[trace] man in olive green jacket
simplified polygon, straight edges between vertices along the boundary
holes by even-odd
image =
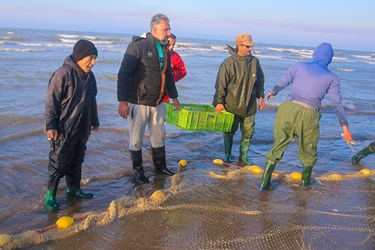
[[[231,162],[231,154],[233,141],[233,137],[239,126],[242,133],[240,147],[240,152],[239,161],[248,165],[252,165],[252,162],[248,160],[248,153],[252,136],[254,134],[256,106],[257,104],[256,99],[259,98],[259,109],[263,109],[264,105],[264,75],[258,59],[250,54],[254,44],[249,34],[241,34],[236,37],[235,43],[237,48],[228,47],[230,57],[226,58],[221,65],[216,79],[215,92],[213,104],[216,108],[216,112],[220,113],[222,110],[226,110],[234,114],[235,116],[231,132],[224,132],[224,145],[225,157],[224,161]]]

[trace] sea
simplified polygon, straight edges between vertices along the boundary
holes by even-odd
[[[117,75],[125,50],[135,34],[120,34],[110,33],[0,28],[0,245],[0,249],[26,248],[31,249],[159,249],[280,249],[284,247],[291,249],[374,249],[375,184],[373,178],[345,178],[363,169],[371,171],[375,170],[375,154],[364,158],[360,164],[351,164],[351,156],[375,140],[375,81],[375,51],[345,50],[334,47],[334,58],[329,67],[341,79],[341,94],[355,145],[349,145],[341,137],[342,130],[332,109],[328,96],[323,100],[317,163],[312,178],[333,173],[342,177],[331,181],[318,181],[310,191],[301,190],[284,177],[293,172],[301,172],[302,166],[298,159],[298,138],[291,143],[276,169],[283,177],[276,182],[276,189],[265,194],[257,190],[261,175],[246,173],[231,179],[229,173],[242,170],[236,161],[230,165],[215,165],[212,160],[224,158],[222,132],[190,131],[166,123],[166,147],[168,168],[178,172],[178,180],[169,177],[160,180],[153,172],[148,131],[144,137],[143,155],[146,174],[152,183],[135,187],[131,180],[132,174],[131,159],[128,151],[129,139],[128,121],[117,114]],[[100,131],[91,133],[82,172],[82,190],[94,193],[94,198],[89,200],[77,200],[64,196],[65,180],[61,180],[57,197],[60,209],[52,214],[43,207],[48,177],[47,171],[49,144],[45,134],[44,108],[49,78],[71,52],[77,39],[88,39],[96,45],[99,54],[93,70],[96,77],[98,89],[97,101],[100,123]],[[219,66],[228,55],[227,44],[234,46],[234,41],[187,38],[178,33],[175,49],[183,59],[188,75],[177,83],[180,103],[211,105],[215,89],[215,81]],[[255,45],[252,52],[259,60],[265,75],[265,93],[269,92],[286,70],[297,62],[311,60],[314,47],[261,43],[254,37]],[[266,103],[265,109],[257,111],[255,130],[248,157],[261,169],[265,163],[265,157],[273,143],[273,123],[278,106],[284,101],[289,91],[288,87]],[[127,213],[114,215],[108,223],[99,223],[93,220],[78,229],[77,225],[88,221],[76,218],[87,214],[100,216],[122,200]],[[74,229],[57,229],[52,225],[63,216],[75,217]],[[156,190],[164,190],[163,201],[153,205],[146,202]],[[233,153],[235,158],[239,155],[240,130],[234,137]],[[187,160],[187,167],[178,166],[181,160]]]

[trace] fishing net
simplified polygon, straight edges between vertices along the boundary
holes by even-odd
[[[64,229],[56,224],[40,229],[28,231],[14,236],[0,235],[0,249],[13,249],[43,244],[54,249],[66,249],[70,247],[100,249],[250,249],[375,249],[375,211],[374,182],[375,170],[366,169],[351,173],[312,173],[316,182],[311,189],[299,188],[300,176],[295,172],[276,171],[271,179],[276,188],[272,191],[260,192],[257,188],[263,170],[255,166],[239,167],[212,164],[202,168],[188,168],[170,178],[168,188],[155,190],[145,185],[137,194],[122,197],[111,202],[107,210],[75,214],[71,216],[75,222]],[[107,232],[111,232],[117,236],[112,238]]]

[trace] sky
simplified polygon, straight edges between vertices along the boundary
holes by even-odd
[[[246,33],[251,34],[255,43],[261,43],[315,47],[322,42],[330,42],[334,48],[369,51],[375,52],[375,0],[261,0],[257,1],[245,0],[224,1],[220,0],[187,0],[183,1],[173,0],[151,0],[147,1],[137,0],[63,0],[59,1],[51,0],[0,0],[0,27],[41,29],[75,31],[88,31],[130,34],[138,35],[150,30],[149,26],[152,15],[163,13],[169,17],[172,31],[177,37],[210,39],[232,41],[239,33]]]

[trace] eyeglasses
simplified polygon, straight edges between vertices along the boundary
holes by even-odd
[[[244,46],[248,49],[253,48],[253,46],[249,46],[247,45],[241,44],[241,46]]]

